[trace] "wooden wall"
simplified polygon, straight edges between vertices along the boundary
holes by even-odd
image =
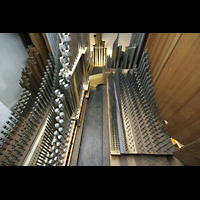
[[[158,105],[160,110],[162,119],[169,121],[166,126],[169,135],[186,146],[178,150],[180,155],[187,145],[194,145],[196,140],[200,137],[200,33],[150,33],[149,35],[144,49],[148,48],[149,60],[153,83]],[[195,163],[193,162],[187,162],[184,160],[185,164]]]

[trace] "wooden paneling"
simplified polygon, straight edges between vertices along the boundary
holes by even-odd
[[[191,100],[178,114],[166,125],[169,135],[174,138],[180,142],[185,145],[186,144],[200,137],[200,92],[196,97]]]
[[[148,49],[149,61],[150,68],[152,76],[152,82],[155,83],[160,74],[164,67],[168,59],[172,52],[178,41],[181,36],[181,33],[150,33],[147,40],[144,50],[147,49]]]
[[[200,91],[200,68],[198,67],[200,60],[200,47],[199,49],[200,43],[200,34],[183,33],[178,43],[174,49],[172,53],[160,75],[155,83],[154,88],[159,108],[160,108],[162,118],[169,122],[172,118],[192,100]]]
[[[186,146],[174,152],[174,156],[175,156],[186,165],[200,165],[200,157],[196,152],[200,150],[200,97],[200,69],[199,65],[200,61],[200,33],[185,33],[181,34],[177,33],[156,33],[152,34],[150,33],[144,49],[148,48],[149,61],[154,88],[157,101],[162,119],[169,121],[166,127],[169,135]]]

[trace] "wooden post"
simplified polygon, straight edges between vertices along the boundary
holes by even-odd
[[[78,93],[76,82],[74,72],[72,75],[74,86],[75,93],[78,106],[79,110],[80,109],[80,105]]]
[[[49,52],[50,53],[52,54],[52,52],[47,38],[46,33],[42,33],[42,35],[44,39],[46,45]]]

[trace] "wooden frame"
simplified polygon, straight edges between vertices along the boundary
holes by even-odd
[[[84,98],[83,106],[80,119],[81,119],[80,124],[80,126],[77,126],[76,133],[76,138],[74,140],[74,148],[72,153],[71,158],[69,165],[70,166],[77,166],[79,153],[81,140],[82,136],[82,134],[84,122],[85,115],[86,111],[87,103],[88,99],[86,98]]]

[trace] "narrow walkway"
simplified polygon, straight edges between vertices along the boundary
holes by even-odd
[[[96,90],[91,90],[89,99],[87,103],[87,106],[85,118],[83,130],[81,143],[78,161],[78,166],[102,166],[103,158],[103,96],[102,85],[99,85]]]
[[[96,90],[91,90],[90,92],[90,96],[88,100],[87,105],[83,130],[78,161],[78,166],[102,166],[103,158],[103,134],[102,136],[103,128],[103,95],[102,86],[98,86]],[[94,67],[93,70],[92,75],[100,73],[102,73],[102,68],[98,67]]]

